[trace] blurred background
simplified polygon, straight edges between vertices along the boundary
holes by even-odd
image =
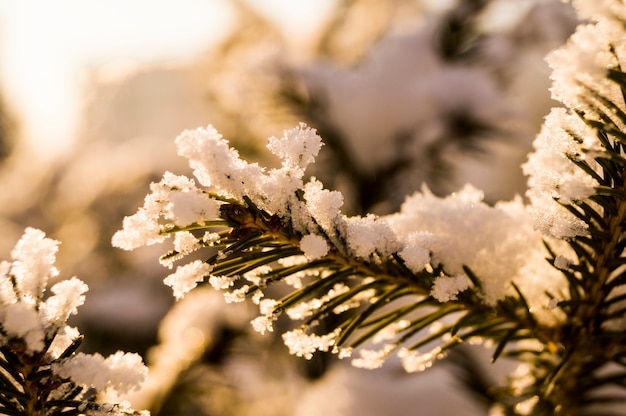
[[[254,313],[245,305],[224,305],[221,297],[203,288],[176,305],[161,279],[170,272],[157,263],[164,247],[150,247],[129,253],[110,247],[111,236],[142,203],[152,181],[158,181],[165,170],[190,175],[186,161],[177,156],[173,139],[183,130],[213,124],[245,158],[270,166],[276,163],[264,148],[267,138],[303,121],[316,128],[326,144],[310,173],[345,195],[345,214],[396,212],[405,197],[425,185],[438,195],[450,194],[469,182],[484,190],[487,203],[524,195],[525,181],[520,168],[545,115],[556,103],[549,98],[549,70],[543,59],[547,52],[563,43],[577,24],[570,5],[557,0],[160,0],[59,0],[55,2],[0,0],[0,234],[0,253],[5,260],[26,226],[38,227],[62,243],[57,264],[63,277],[78,276],[89,284],[90,292],[74,323],[87,336],[83,349],[107,354],[119,349],[141,352],[153,369],[147,388],[132,399],[135,406],[149,408],[157,415],[403,415],[419,406],[420,415],[486,415],[488,403],[483,390],[497,374],[475,366],[477,352],[471,349],[421,375],[407,375],[393,361],[379,371],[358,370],[319,354],[310,363],[289,357],[278,337],[254,335],[247,324]]]

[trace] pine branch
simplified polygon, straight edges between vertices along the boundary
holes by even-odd
[[[91,410],[99,414],[138,414],[123,405],[98,402],[89,391],[95,392],[111,386],[119,392],[132,388],[142,381],[147,372],[138,355],[118,353],[112,360],[98,355],[75,354],[83,339],[76,329],[67,326],[67,320],[83,302],[87,286],[76,277],[60,281],[50,288],[50,294],[44,299],[48,278],[58,273],[54,265],[59,242],[45,237],[42,231],[28,228],[11,253],[12,262],[3,261],[0,273],[0,302],[3,312],[0,318],[0,414],[27,416],[54,415],[79,415]],[[116,368],[112,372],[111,361]]]
[[[556,340],[553,328],[538,323],[529,311],[529,307],[520,291],[506,301],[490,307],[482,301],[479,287],[460,293],[457,300],[442,304],[430,295],[434,281],[441,273],[440,269],[418,273],[411,272],[398,255],[371,261],[360,260],[345,254],[345,249],[333,247],[324,257],[295,265],[280,265],[275,261],[305,254],[298,248],[301,237],[286,217],[282,219],[261,210],[248,199],[246,205],[230,203],[220,206],[220,216],[230,227],[229,232],[221,231],[213,247],[220,250],[206,261],[211,267],[211,276],[226,277],[237,281],[230,288],[240,296],[242,288],[247,297],[256,298],[260,292],[299,274],[307,276],[301,287],[295,288],[281,298],[271,302],[272,308],[263,312],[267,322],[272,322],[281,314],[312,303],[311,309],[300,318],[303,334],[314,335],[316,324],[331,315],[338,331],[330,346],[322,346],[342,355],[346,355],[389,330],[393,330],[392,341],[393,349],[403,347],[411,352],[429,345],[437,351],[434,358],[443,356],[449,349],[470,339],[491,339],[499,343],[494,355],[494,361],[514,341],[525,339],[539,339],[546,344],[554,344]],[[452,323],[430,334],[424,334],[425,330],[441,321],[451,319]],[[262,270],[252,278],[245,275],[256,270]],[[303,350],[298,353],[305,356],[312,351]],[[197,231],[201,230],[197,224],[190,227]],[[204,231],[211,232],[212,226]],[[264,270],[270,264],[271,270]]]
[[[179,298],[202,281],[226,292],[227,301],[242,301],[247,297],[259,305],[261,315],[251,323],[260,332],[271,331],[279,315],[286,314],[299,325],[282,335],[292,354],[309,358],[317,351],[331,351],[342,357],[359,354],[352,362],[359,367],[379,367],[390,354],[397,353],[408,371],[422,371],[458,345],[476,339],[493,342],[493,360],[506,356],[522,364],[504,386],[489,391],[503,414],[567,415],[611,413],[610,404],[622,402],[626,396],[625,288],[626,168],[626,77],[619,66],[621,49],[600,43],[615,35],[600,24],[581,27],[569,44],[551,57],[555,96],[567,106],[550,112],[524,170],[529,177],[528,204],[517,201],[488,207],[475,189],[467,188],[445,198],[436,198],[427,188],[408,197],[399,213],[386,216],[347,217],[339,211],[343,198],[313,178],[304,183],[305,170],[318,154],[322,139],[304,125],[285,131],[283,138],[272,138],[267,148],[281,159],[281,169],[268,170],[242,160],[212,127],[185,132],[177,138],[179,154],[188,158],[202,189],[189,179],[167,173],[137,213],[125,220],[124,227],[114,238],[114,244],[125,249],[156,243],[174,234],[174,251],[162,258],[167,266],[190,253],[200,251],[205,257],[179,267],[165,280]],[[589,7],[586,18],[624,24],[619,8],[609,12]],[[603,69],[576,65],[576,60],[596,55]],[[328,333],[321,332],[319,322],[331,318],[333,326]],[[472,2],[475,16],[486,2]],[[472,27],[458,27],[463,36]],[[180,200],[193,202],[181,207]]]
[[[585,87],[591,97],[586,102],[593,111],[587,112],[578,111],[578,115],[584,123],[593,128],[604,152],[597,152],[593,160],[598,164],[593,168],[588,162],[569,157],[575,165],[600,184],[588,200],[593,202],[575,201],[561,205],[570,213],[588,225],[589,236],[577,236],[567,242],[578,256],[578,263],[569,265],[563,272],[570,283],[569,300],[558,305],[570,316],[556,344],[561,347],[554,353],[554,360],[535,363],[545,376],[537,378],[536,389],[538,402],[535,409],[553,409],[551,414],[564,415],[578,414],[586,408],[601,409],[604,405],[625,400],[624,390],[608,395],[600,393],[607,385],[625,386],[624,373],[604,372],[617,363],[617,357],[624,354],[623,335],[606,330],[612,319],[623,319],[625,309],[614,309],[622,298],[619,289],[625,282],[620,278],[624,257],[623,235],[626,224],[626,180],[625,159],[622,144],[623,128],[614,121],[616,115],[621,124],[626,119],[620,106],[589,87]],[[612,79],[621,79],[613,68],[610,73]]]

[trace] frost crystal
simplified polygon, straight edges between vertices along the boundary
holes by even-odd
[[[512,380],[511,387],[516,395],[521,395],[530,386],[536,382],[536,378],[532,373],[531,368],[528,363],[522,363],[515,368],[511,375]]]
[[[354,358],[351,362],[352,365],[358,368],[371,369],[376,369],[381,367],[389,356],[398,346],[394,344],[386,344],[383,349],[378,351],[374,350],[363,349],[359,350],[359,358]]]
[[[263,315],[256,318],[251,321],[251,325],[256,332],[263,334],[267,331],[268,332],[273,332],[273,323],[277,318],[275,315],[271,314],[269,315]]]
[[[339,284],[339,283],[334,285],[332,289],[329,290],[327,294],[318,298],[314,298],[308,301],[301,302],[295,306],[290,308],[286,311],[288,315],[291,319],[304,319],[312,315],[314,311],[318,309],[332,299],[350,290],[346,285]],[[339,313],[338,309],[333,312]]]
[[[216,276],[213,275],[209,277],[209,282],[215,289],[220,290],[224,290],[228,288],[233,286],[234,282],[234,279],[230,277],[224,276]]]
[[[170,196],[171,205],[170,212],[175,223],[181,226],[185,226],[194,223],[201,223],[207,218],[214,218],[218,211],[218,207],[214,200],[199,191],[195,191],[177,192],[173,192]]]
[[[149,211],[140,208],[138,212],[131,216],[125,217],[123,221],[123,228],[115,233],[112,239],[112,246],[126,250],[131,250],[145,245],[149,245],[163,242],[166,237],[160,234],[161,228],[155,217]]]
[[[356,257],[364,258],[368,258],[376,253],[383,257],[389,255],[398,249],[398,243],[394,232],[384,220],[371,214],[365,217],[354,217],[346,218],[347,228],[347,239],[348,245]]]
[[[304,185],[304,197],[308,209],[312,216],[321,227],[327,232],[332,232],[332,227],[340,216],[340,209],[344,202],[342,194],[336,191],[331,191],[324,189],[322,183],[315,178],[311,178],[311,180]]]
[[[572,262],[562,255],[560,255],[555,258],[554,262],[554,266],[559,269],[562,270],[567,270],[571,264],[571,263]]]
[[[618,64],[616,57],[607,46],[612,44],[614,39],[618,39],[624,35],[618,32],[616,37],[615,29],[606,19],[600,23],[596,24],[580,25],[564,46],[548,55],[547,60],[553,70],[551,77],[553,84],[551,90],[553,98],[564,103],[570,108],[587,108],[588,104],[584,98],[587,94],[586,86],[591,86],[600,93],[611,99],[619,96],[619,86],[609,80],[606,76],[606,68]]]
[[[267,265],[256,267],[256,268],[245,273],[244,272],[243,278],[255,285],[262,285],[262,281],[264,274],[269,272],[273,269]]]
[[[112,245],[127,250],[131,250],[141,246],[154,244],[163,242],[167,236],[161,235],[163,221],[170,221],[181,227],[194,223],[201,223],[208,218],[215,218],[219,212],[219,203],[206,195],[196,187],[194,181],[184,176],[178,176],[166,171],[161,182],[151,184],[151,193],[145,198],[143,206],[134,215],[126,217],[123,222],[123,229],[115,233],[112,239]]]
[[[58,275],[58,271],[54,266],[58,249],[59,242],[45,237],[45,233],[39,230],[32,228],[27,228],[22,237],[11,252],[11,255],[14,261],[11,271],[15,277],[19,294],[33,299],[38,299],[42,296],[48,280],[50,278]]]
[[[513,290],[510,283],[513,278],[524,293],[533,293],[527,297],[537,310],[548,303],[545,291],[557,293],[565,283],[560,273],[545,260],[546,253],[541,234],[536,230],[526,207],[518,200],[489,206],[482,201],[482,192],[468,186],[460,191],[445,198],[437,198],[427,188],[407,198],[399,213],[384,217],[402,244],[401,256],[415,272],[423,268],[427,249],[430,254],[430,262],[433,266],[444,265],[447,274],[453,276],[464,275],[464,266],[469,267],[481,282],[484,301],[489,304],[494,304]],[[542,276],[536,281],[528,276]],[[551,316],[545,315],[546,320],[553,320]],[[456,280],[460,285],[462,280]]]
[[[44,347],[44,329],[37,312],[29,303],[19,302],[6,306],[4,312],[4,318],[2,321],[2,326],[9,336],[14,336],[23,339],[30,350],[41,351]]]
[[[558,238],[569,238],[579,235],[588,235],[587,225],[553,200],[557,199],[563,203],[582,200],[593,194],[598,183],[571,161],[572,157],[587,161],[592,167],[597,165],[593,160],[588,160],[584,155],[600,146],[597,140],[587,139],[580,145],[569,136],[574,133],[577,137],[595,138],[595,134],[577,116],[570,114],[564,109],[553,109],[547,117],[540,133],[534,143],[535,152],[530,155],[528,161],[522,166],[525,174],[529,176],[529,189],[527,194],[532,203],[530,211],[533,217],[536,228],[546,235]]]
[[[9,276],[11,271],[12,263],[3,260],[0,264],[0,305],[4,305],[13,303],[17,301],[17,295],[15,292],[13,285]]]
[[[316,134],[315,130],[307,127],[304,123],[300,123],[299,127],[286,130],[282,138],[270,137],[267,147],[271,152],[283,160],[283,166],[292,168],[295,167],[303,171],[308,165],[314,161],[322,145],[321,138]]]
[[[0,263],[0,322],[5,333],[9,337],[21,338],[26,344],[29,351],[42,351],[45,347],[45,339],[54,340],[58,332],[62,332],[69,316],[76,313],[78,308],[84,301],[84,294],[88,287],[76,277],[56,283],[51,289],[52,294],[44,302],[43,297],[49,278],[59,274],[54,265],[59,242],[46,237],[42,231],[31,228],[27,228],[11,253],[14,262],[4,261]]]
[[[319,271],[315,270],[308,269],[303,271],[292,274],[285,278],[285,283],[297,289],[302,288],[302,279],[307,276],[315,276],[319,275]],[[303,255],[301,256],[293,256],[286,258],[281,259],[277,262],[282,266],[286,267],[308,263],[308,259]]]
[[[200,248],[200,244],[196,238],[192,233],[188,232],[180,232],[176,234],[174,241],[174,250],[183,255],[188,254]]]
[[[412,271],[417,272],[423,270],[426,265],[430,263],[431,259],[430,254],[430,250],[426,247],[431,247],[434,240],[432,234],[427,232],[416,232],[408,235],[405,247],[397,254],[404,260],[406,264]]]
[[[196,260],[180,267],[176,269],[175,273],[171,274],[164,279],[164,283],[173,289],[174,296],[178,299],[182,298],[185,294],[195,287],[196,287],[199,282],[203,281],[206,276],[208,276],[212,269],[210,265],[200,260]]]
[[[277,318],[277,314],[274,312],[279,303],[278,301],[273,299],[266,298],[264,299],[260,299],[258,304],[261,315],[251,321],[251,325],[255,331],[263,335],[266,331],[273,332],[273,323]]]
[[[372,341],[375,344],[390,340],[396,337],[400,331],[406,328],[410,325],[410,321],[405,319],[394,322],[387,326],[376,334]]]
[[[279,304],[279,302],[273,299],[266,298],[259,302],[259,310],[261,314],[265,315],[269,315],[273,313],[275,309]]]
[[[284,333],[282,336],[284,343],[289,349],[290,354],[307,359],[311,359],[315,351],[328,351],[334,344],[336,339],[340,332],[338,327],[334,332],[324,335],[307,334],[303,329],[297,329]]]
[[[225,299],[227,303],[236,303],[243,302],[246,298],[247,293],[250,288],[247,284],[243,286],[230,292],[228,292],[224,293],[224,299]]]
[[[81,339],[78,330],[67,325],[68,318],[73,315],[84,302],[88,286],[76,277],[56,283],[50,288],[51,295],[44,300],[44,294],[49,278],[58,274],[54,265],[59,242],[45,237],[42,231],[28,228],[12,252],[13,262],[0,262],[0,325],[3,335],[0,341],[4,356],[12,357],[2,365],[13,376],[12,389],[21,388],[25,398],[28,393],[28,400],[36,401],[46,410],[48,402],[63,403],[61,407],[68,407],[62,413],[104,415],[129,414],[133,412],[127,405],[103,403],[92,401],[88,410],[86,398],[81,403],[80,388],[91,387],[101,391],[110,387],[122,393],[137,387],[145,379],[147,371],[139,355],[118,353],[105,359],[101,355],[75,354],[68,348],[75,348]],[[32,375],[46,373],[44,390],[37,391],[39,384],[28,384]]]
[[[70,315],[76,314],[78,307],[84,303],[85,299],[84,293],[88,291],[87,285],[75,277],[68,280],[62,281],[52,286],[51,290],[54,295],[48,298],[40,307],[41,313],[49,323],[61,326],[66,322]]]
[[[48,349],[49,354],[56,359],[81,335],[77,328],[66,325],[58,330],[56,336]]]
[[[326,255],[329,251],[329,247],[325,239],[318,235],[313,234],[309,234],[302,237],[300,241],[300,248],[308,260],[312,260],[320,258]]]
[[[469,288],[470,282],[467,276],[461,274],[454,276],[441,276],[435,279],[430,295],[440,302],[446,302],[457,299],[457,294]]]
[[[52,363],[52,372],[64,378],[69,378],[82,385],[94,387],[98,392],[111,388],[122,394],[139,388],[147,376],[147,368],[143,365],[140,355],[133,353],[124,353],[119,351],[106,358],[97,353],[92,355],[79,353],[58,363]]]
[[[249,192],[256,182],[256,179],[262,176],[264,170],[256,164],[250,164],[240,159],[237,151],[229,147],[227,141],[211,126],[205,129],[187,130],[175,139],[179,155],[186,157],[194,170],[194,174],[201,184],[216,190],[224,195],[241,199],[244,195],[254,193]]]
[[[539,396],[535,395],[528,399],[516,404],[515,409],[518,415],[533,415],[536,404],[539,402]]]
[[[416,351],[412,351],[405,348],[401,349],[398,353],[398,357],[401,359],[403,367],[407,372],[421,372],[431,367],[435,360],[443,358],[442,357],[441,347],[436,347],[432,350],[422,354]]]

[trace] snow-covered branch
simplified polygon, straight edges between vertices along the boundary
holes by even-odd
[[[46,237],[42,231],[28,227],[11,253],[12,261],[0,262],[0,397],[0,413],[12,415],[42,415],[71,414],[106,415],[149,414],[132,410],[127,403],[103,403],[96,400],[92,393],[112,389],[122,394],[138,388],[147,376],[147,370],[138,354],[119,352],[106,358],[98,354],[75,353],[83,338],[77,329],[67,324],[68,317],[77,313],[77,308],[84,303],[88,286],[75,277],[60,281],[50,288],[51,295],[46,294],[48,282],[57,276],[58,272],[54,265],[59,242]]]
[[[280,168],[269,169],[244,160],[212,126],[183,132],[176,140],[179,154],[188,159],[196,180],[167,172],[146,198],[144,204],[113,237],[113,245],[128,250],[172,239],[173,249],[160,259],[165,266],[177,269],[165,279],[178,299],[205,282],[224,292],[228,302],[250,299],[259,306],[260,315],[251,322],[258,332],[273,331],[279,316],[284,314],[299,324],[283,330],[282,336],[291,353],[309,358],[317,351],[331,351],[361,367],[376,368],[395,352],[408,371],[423,371],[461,342],[482,342],[493,346],[493,359],[505,354],[522,362],[523,377],[512,376],[509,383],[493,391],[501,414],[547,414],[570,415],[605,411],[604,404],[626,400],[623,389],[605,396],[604,386],[626,384],[624,373],[624,262],[626,215],[626,74],[621,70],[626,54],[624,43],[626,10],[618,0],[573,1],[580,17],[590,22],[580,26],[567,44],[548,57],[553,70],[553,96],[566,106],[550,112],[523,169],[529,178],[526,202],[519,198],[490,205],[483,202],[483,193],[470,185],[444,198],[433,195],[427,187],[407,197],[399,212],[387,215],[346,216],[342,212],[342,193],[324,188],[320,180],[305,173],[322,147],[322,138],[304,124],[285,131],[281,138],[271,137],[267,148],[281,160]],[[331,316],[332,327],[320,334],[321,323]],[[289,288],[275,290],[282,283]]]

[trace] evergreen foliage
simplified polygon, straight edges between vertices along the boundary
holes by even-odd
[[[0,261],[0,414],[16,416],[69,416],[73,415],[114,416],[130,415],[147,416],[146,412],[136,412],[126,403],[106,403],[97,398],[96,393],[111,388],[122,393],[137,388],[147,376],[147,371],[138,355],[119,352],[105,359],[99,354],[90,355],[77,352],[84,338],[75,328],[67,325],[66,321],[84,301],[87,287],[83,282],[76,278],[61,281],[50,287],[51,295],[45,295],[48,280],[59,274],[54,265],[59,242],[48,238],[39,230],[28,228],[12,252],[12,261]]]
[[[624,271],[626,211],[626,105],[626,76],[621,67],[625,54],[618,36],[623,30],[626,14],[622,2],[606,1],[596,8],[581,0],[577,6],[581,15],[593,22],[580,28],[567,46],[552,55],[556,95],[570,110],[556,109],[549,115],[525,170],[529,177],[529,204],[519,208],[533,217],[535,226],[543,235],[543,254],[546,267],[508,264],[506,257],[492,253],[491,262],[512,271],[504,280],[487,275],[493,268],[463,263],[461,272],[455,270],[453,254],[436,236],[398,237],[399,217],[344,217],[338,212],[339,198],[313,178],[303,183],[304,170],[320,149],[306,125],[286,132],[282,139],[271,138],[269,148],[283,160],[282,168],[269,171],[243,161],[213,129],[183,133],[177,140],[180,154],[188,157],[202,188],[185,179],[166,176],[140,210],[114,238],[114,244],[127,249],[176,235],[175,249],[161,259],[167,266],[196,250],[201,258],[177,269],[166,281],[180,298],[197,284],[205,282],[225,291],[230,302],[249,298],[260,306],[261,315],[251,323],[260,332],[271,330],[279,315],[286,314],[299,324],[282,335],[291,352],[310,359],[315,351],[333,351],[343,358],[359,353],[353,364],[369,368],[379,367],[390,354],[397,353],[408,371],[423,371],[460,343],[477,342],[493,344],[493,360],[506,356],[522,363],[506,384],[490,390],[494,411],[503,414],[610,415],[626,400],[626,346],[623,328],[626,297]],[[501,228],[501,234],[527,239],[508,249],[534,244],[521,219],[513,214],[521,205],[486,207],[470,188],[442,201],[442,210],[457,203],[467,208],[442,213],[435,221],[483,221],[442,238],[473,241],[469,233],[479,233],[502,214],[520,228]],[[411,208],[434,197],[425,189],[405,202],[403,211],[406,216]],[[319,331],[321,321],[333,323],[330,331]],[[579,62],[587,56],[600,56],[595,63]],[[478,259],[481,246],[470,248]],[[382,342],[381,349],[371,350],[370,345]],[[288,290],[274,288],[286,282]],[[413,224],[416,230],[427,225]]]
[[[465,369],[460,377],[473,386],[474,394],[490,406],[490,415],[622,415],[626,400],[626,105],[626,43],[626,5],[620,0],[573,0],[583,21],[567,44],[547,57],[553,71],[553,97],[564,105],[549,113],[523,170],[528,177],[527,197],[487,205],[482,192],[470,185],[442,198],[425,187],[407,197],[396,214],[351,216],[342,213],[343,194],[329,190],[308,171],[324,143],[316,131],[303,123],[269,140],[267,148],[280,160],[280,167],[270,169],[245,161],[213,127],[185,131],[176,139],[179,155],[188,159],[196,179],[165,173],[161,182],[153,183],[144,203],[113,237],[113,246],[129,250],[170,240],[173,247],[159,259],[163,265],[174,270],[164,281],[179,300],[202,284],[223,292],[227,302],[251,301],[260,311],[250,324],[260,334],[278,329],[290,353],[308,360],[327,352],[367,369],[379,368],[394,354],[408,372],[422,372],[449,355]],[[53,266],[58,244],[36,229],[28,229],[11,254],[13,260],[0,262],[0,413],[11,415],[147,415],[133,410],[127,403],[103,403],[96,394],[110,388],[122,394],[138,387],[148,374],[138,355],[119,352],[107,358],[77,352],[83,337],[66,322],[83,302],[87,286],[76,278],[58,282],[46,293],[48,280],[59,273]],[[453,62],[470,58],[480,45],[477,18],[491,2],[475,0],[446,15],[435,37],[440,60]],[[179,367],[179,378],[160,391],[186,390],[185,378],[194,379],[190,361],[217,364],[239,332],[213,322],[214,329],[197,330],[196,344],[162,346],[161,356],[180,348],[179,357],[165,357]],[[507,359],[518,367],[498,385],[482,375],[458,346],[478,343],[490,350],[492,361]],[[480,148],[481,134],[500,125],[469,122],[465,114],[452,114],[448,133],[463,130],[467,149]],[[322,123],[321,134],[328,134],[338,158],[351,159],[337,126]],[[360,194],[359,208],[371,208],[376,201],[363,197],[374,179],[354,171]],[[320,103],[294,95],[288,98],[307,112]],[[431,147],[433,159],[444,161],[448,147],[439,141]],[[379,171],[396,180],[402,172],[402,161]],[[210,331],[221,332],[223,342],[208,348]],[[171,402],[171,406],[197,410],[194,403]],[[178,313],[197,312],[198,303]]]

